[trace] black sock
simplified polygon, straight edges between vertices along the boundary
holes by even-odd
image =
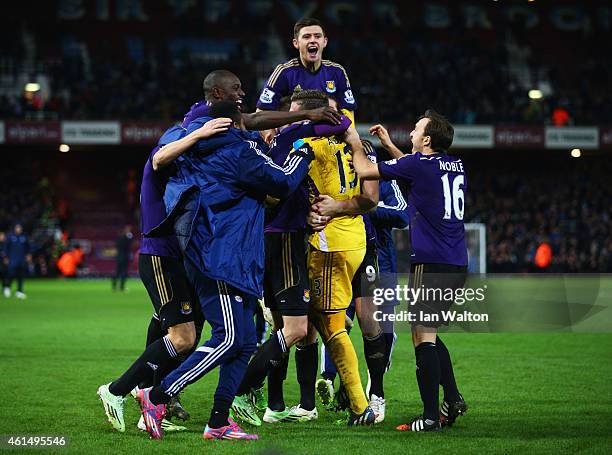
[[[272,366],[271,361],[278,361],[282,360],[283,353],[287,352],[286,344],[281,329],[274,333],[257,351],[250,361],[247,370],[240,386],[237,392],[237,396],[241,396],[249,392],[250,390],[263,382],[268,372]]]
[[[158,339],[162,337],[165,333],[162,329],[159,319],[152,315],[147,331],[146,346],[148,346]]]
[[[185,357],[179,355],[179,356],[175,358],[170,360],[156,370],[154,372],[152,380],[151,386],[155,386],[160,384],[165,377],[171,372],[180,366]]]
[[[423,418],[433,420],[439,420],[439,395],[440,373],[440,364],[435,343],[425,342],[418,345],[415,349],[415,353],[417,369],[417,380],[419,387],[420,393],[424,406]]]
[[[369,371],[371,384],[370,387],[370,396],[373,394],[384,399],[383,379],[386,367],[386,359],[385,354],[386,346],[386,342],[382,332],[373,338],[363,336],[364,352],[368,369]]]
[[[382,335],[385,339],[385,365],[386,371],[390,368],[391,360],[391,355],[393,347],[394,337],[394,333],[392,332],[388,333],[386,332]]]
[[[156,370],[170,360],[178,355],[168,337],[162,337],[148,346],[143,353],[129,368],[124,374],[109,386],[109,390],[112,394],[120,396],[125,396],[137,385],[150,374],[150,370]]]
[[[179,367],[183,361],[184,361],[198,348],[197,343],[194,343],[194,345],[189,351],[179,354],[174,358],[170,360],[163,365],[159,365],[161,367],[154,371],[153,378],[152,386],[159,385],[166,376],[171,372]]]
[[[150,321],[147,331],[146,346],[148,346],[157,340],[164,336],[164,332],[161,327],[159,320],[154,315]],[[159,375],[160,369],[155,370],[149,369],[146,374],[143,378],[138,385],[140,389],[150,387],[156,384],[155,377]],[[171,371],[173,368],[166,371]]]
[[[283,411],[285,407],[283,388],[283,383],[286,378],[289,360],[289,355],[285,355],[281,361],[273,365],[268,374],[268,407],[274,411]]]
[[[155,385],[151,390],[149,394],[149,398],[151,402],[155,405],[163,404],[167,404],[171,401],[171,396],[166,393],[159,385]]]
[[[220,428],[229,425],[228,419],[231,401],[224,398],[218,397],[214,397],[214,403],[208,425],[211,428]]]
[[[445,345],[438,336],[436,339],[436,347],[440,364],[440,384],[442,385],[444,393],[444,400],[448,402],[459,401],[461,396],[458,390],[454,374],[452,363],[449,352]]]
[[[300,387],[300,406],[304,409],[309,411],[315,409],[315,386],[318,364],[318,343],[317,342],[304,346],[297,346],[295,356],[297,377]]]

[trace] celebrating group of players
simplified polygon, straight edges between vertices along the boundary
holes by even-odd
[[[169,418],[188,419],[178,393],[219,365],[220,369],[212,412],[203,434],[204,439],[258,439],[240,427],[231,417],[261,426],[260,410],[266,423],[316,420],[315,389],[328,408],[348,409],[348,426],[380,424],[385,418],[384,374],[388,370],[395,337],[392,325],[377,320],[372,296],[376,286],[394,286],[395,252],[390,230],[411,224],[411,286],[454,288],[464,286],[467,259],[463,222],[465,177],[461,161],[445,154],[453,141],[453,127],[439,114],[427,110],[411,134],[413,154],[405,155],[393,144],[385,128],[377,124],[369,130],[380,139],[391,160],[378,162],[372,144],[361,140],[354,126],[355,100],[343,66],[321,58],[328,41],[321,23],[314,18],[295,23],[293,44],[300,56],[276,67],[260,95],[256,114],[241,113],[243,93],[239,77],[226,70],[215,70],[204,79],[204,100],[193,105],[181,124],[166,131],[145,165],[141,190],[142,236],[138,270],[155,308],[148,330],[146,350],[118,379],[97,389],[112,427],[125,432],[123,405],[131,392],[143,410],[139,427],[158,440],[165,432],[184,429]],[[435,431],[450,425],[468,409],[456,385],[448,349],[436,334],[439,323],[417,318],[412,330],[417,368],[417,380],[424,407],[423,414],[398,430]],[[348,333],[352,323],[347,315],[358,315],[368,370],[368,388],[364,391],[359,373],[357,356]],[[301,403],[287,408],[283,395],[290,349],[294,344]],[[262,296],[274,319],[272,335],[258,349],[253,316]],[[446,302],[418,302],[411,310],[420,314],[447,310]],[[317,333],[324,343],[323,378],[317,381],[318,348]],[[211,337],[197,348],[204,321],[211,325]],[[337,371],[341,383],[337,392],[332,381]],[[392,302],[382,307],[383,313],[394,313]],[[441,385],[445,394],[441,408],[438,395]],[[267,401],[261,389],[268,378]]]

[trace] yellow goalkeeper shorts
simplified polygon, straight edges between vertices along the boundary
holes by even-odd
[[[347,309],[352,299],[352,279],[362,262],[366,252],[365,248],[350,251],[328,252],[320,251],[309,245],[308,261],[308,271],[311,288],[311,308],[323,312],[334,312]]]

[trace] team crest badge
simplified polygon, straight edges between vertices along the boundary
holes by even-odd
[[[326,81],[326,86],[325,88],[328,93],[332,93],[336,92],[336,90],[335,81],[331,80],[332,81]]]
[[[188,301],[184,302],[181,302],[180,306],[181,308],[181,313],[185,315],[188,315],[192,313],[192,310],[191,303]]]
[[[240,303],[244,301],[243,300],[241,296],[236,295],[235,298],[236,302]]]
[[[303,301],[307,303],[310,302],[310,290],[305,288],[303,296]]]

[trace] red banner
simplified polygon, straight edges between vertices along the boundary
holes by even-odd
[[[20,144],[33,143],[55,143],[59,144],[61,141],[61,133],[60,122],[14,122],[8,121],[6,124],[6,143]]]
[[[132,122],[128,123],[123,123],[121,135],[123,144],[138,144],[155,146],[163,133],[170,125],[166,123],[152,122]]]
[[[399,146],[405,146],[411,144],[410,134],[414,128],[414,125],[404,124],[406,125],[389,125],[387,129],[388,129],[389,134],[395,144]]]
[[[58,145],[63,142],[68,144],[115,145],[122,144],[154,147],[163,133],[170,127],[171,123],[159,122],[79,121],[66,121],[62,122],[50,121],[0,121],[0,144],[43,144]],[[537,126],[455,125],[455,135],[452,148],[461,149],[481,148],[486,149],[557,149],[577,147],[595,149],[599,147],[612,150],[612,126],[569,127],[560,128]],[[386,126],[393,141],[402,149],[410,145],[410,134],[414,125],[397,123]],[[370,139],[379,147],[379,141],[368,133],[371,124],[356,124],[361,137]]]
[[[495,146],[501,148],[543,148],[545,143],[544,127],[518,126],[497,126],[495,129]]]

